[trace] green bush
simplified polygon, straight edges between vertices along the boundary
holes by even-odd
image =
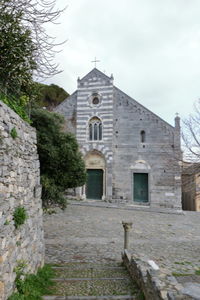
[[[0,94],[0,100],[1,100],[13,110],[24,120],[29,123],[31,123],[29,116],[28,118],[27,109],[28,101],[29,101],[28,97],[24,96],[22,96],[18,99],[10,96],[6,96],[1,93]]]
[[[15,139],[16,139],[16,138],[18,135],[15,127],[12,128],[10,133],[12,138]]]
[[[37,89],[37,95],[35,101],[40,107],[46,107],[49,109],[50,109],[56,106],[68,97],[69,95],[64,89],[54,84],[49,85],[38,83],[36,81],[35,86]]]
[[[13,215],[14,225],[16,229],[20,227],[18,226],[20,226],[26,222],[24,221],[28,218],[27,213],[24,207],[19,206],[19,207],[16,208]]]
[[[33,109],[31,116],[33,122],[33,126],[37,128],[37,142],[41,171],[42,195],[43,207],[48,207],[54,204],[58,205],[62,208],[66,207],[66,201],[62,193],[67,189],[84,185],[86,180],[86,174],[85,165],[76,140],[72,134],[63,132],[64,118],[56,113],[51,113],[45,110],[39,109]]]
[[[42,295],[49,294],[49,286],[53,286],[55,284],[52,280],[53,276],[54,276],[54,272],[51,267],[52,266],[46,265],[44,267],[39,269],[36,275],[34,274],[27,274],[27,275],[23,273],[23,268],[19,268],[19,270],[16,270],[16,279],[15,281],[17,292],[12,294],[8,299],[9,300],[40,300],[42,299]]]

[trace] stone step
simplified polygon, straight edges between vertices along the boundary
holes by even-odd
[[[119,263],[100,264],[90,263],[68,262],[70,263],[59,264],[55,264],[53,268],[55,272],[55,278],[52,280],[55,282],[55,286],[50,288],[49,294],[42,298],[45,300],[60,300],[64,299],[73,300],[127,300],[131,300],[135,299],[139,292],[137,287],[132,281],[125,267],[124,267]]]
[[[43,300],[136,300],[136,298],[135,296],[125,295],[119,295],[117,296],[43,296]]]
[[[66,267],[75,268],[100,268],[111,269],[109,268],[118,269],[118,268],[127,269],[122,265],[123,264],[118,262],[106,263],[95,263],[87,261],[79,261],[75,260],[77,261],[65,261],[61,263],[56,263],[51,266],[54,268],[68,268]]]
[[[93,267],[89,266],[91,267],[84,266],[86,267],[81,266],[81,268],[77,267],[54,267],[55,277],[58,278],[85,278],[91,278],[89,279],[98,278],[125,278],[130,278],[128,273],[126,269],[122,267],[100,267],[96,268],[96,266]]]
[[[106,280],[126,280],[130,281],[130,278],[128,277],[110,277],[96,278],[92,277],[90,278],[55,278],[52,280],[56,282],[63,281],[68,282],[73,281],[71,282],[76,281],[88,281],[103,280],[101,281]]]
[[[116,266],[100,265],[84,264],[78,265],[70,266],[70,269],[106,269],[104,270],[108,269],[109,271],[109,269],[118,270],[126,270],[126,268],[122,266]],[[53,269],[68,269],[69,267],[68,265],[63,265],[65,266],[52,266]]]
[[[49,289],[51,295],[51,291],[54,295],[61,296],[77,296],[75,297],[82,296],[107,296],[128,295],[126,294],[132,295],[136,295],[139,289],[133,283],[130,278],[116,278],[118,279],[112,278],[76,278],[66,279],[60,278],[54,281],[56,285]]]

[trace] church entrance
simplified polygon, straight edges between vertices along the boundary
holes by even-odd
[[[103,195],[103,170],[99,169],[87,169],[87,176],[86,191],[86,195],[87,199],[92,199],[101,200]]]
[[[87,171],[86,194],[86,198],[89,199],[101,200],[105,198],[105,175],[106,169],[104,156],[99,151],[95,150],[93,150],[86,155],[85,160],[86,167]]]
[[[146,203],[149,201],[148,192],[148,173],[134,173],[133,176],[133,196],[134,202],[145,203]]]

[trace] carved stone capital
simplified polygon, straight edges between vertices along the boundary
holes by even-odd
[[[132,227],[133,222],[132,224],[132,222],[128,222],[122,221],[122,224],[125,231],[129,231]]]

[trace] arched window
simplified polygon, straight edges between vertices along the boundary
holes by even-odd
[[[140,133],[140,137],[141,143],[144,143],[146,141],[146,137],[145,132],[143,129]]]
[[[95,117],[91,119],[90,118],[89,125],[89,140],[94,140],[94,141],[98,140],[102,140],[102,123],[100,119],[96,117]]]

